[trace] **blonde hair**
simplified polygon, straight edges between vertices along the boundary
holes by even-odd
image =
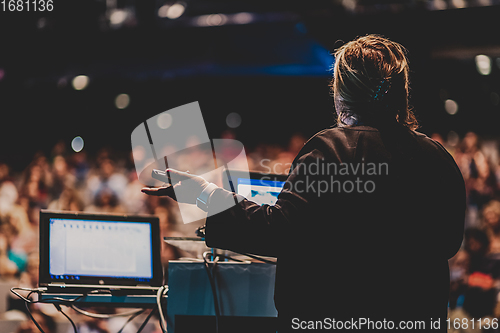
[[[330,85],[334,96],[338,100],[349,110],[358,115],[374,121],[383,118],[395,118],[397,122],[413,130],[418,128],[418,123],[409,105],[409,68],[406,49],[401,45],[378,35],[365,35],[345,44],[335,51],[334,77]]]

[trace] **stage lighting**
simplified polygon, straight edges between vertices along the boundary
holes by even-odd
[[[85,75],[79,75],[74,78],[72,82],[73,88],[76,90],[82,90],[86,88],[89,82],[89,77]]]
[[[125,94],[119,94],[115,99],[115,106],[119,109],[124,109],[129,106],[130,101],[130,99],[129,95]]]
[[[159,115],[157,119],[157,124],[160,129],[166,129],[170,127],[172,123],[172,117],[170,114],[166,113],[163,113]]]
[[[458,104],[454,100],[448,99],[445,102],[445,109],[447,113],[451,115],[455,115],[458,111]]]
[[[120,25],[125,21],[127,17],[127,13],[125,10],[117,9],[118,10],[114,10],[110,16],[110,23],[113,25]]]
[[[224,25],[227,21],[227,16],[223,14],[212,14],[208,15],[203,15],[199,16],[196,20],[196,25],[203,27],[212,26],[217,26]]]
[[[228,115],[226,118],[226,123],[228,127],[232,128],[236,128],[240,126],[242,121],[242,119],[240,115],[237,113],[233,112],[229,114]]]
[[[182,16],[185,11],[185,7],[183,4],[179,3],[176,3],[174,4],[168,8],[165,14],[167,18],[171,19],[175,19],[180,17],[181,16]]]
[[[443,10],[447,9],[447,3],[443,0],[434,0],[433,2],[433,6],[435,10]]]
[[[477,55],[475,58],[476,67],[478,71],[481,75],[489,75],[491,72],[491,58],[485,55]]]
[[[452,3],[455,8],[463,8],[467,7],[467,4],[465,0],[452,0]]]
[[[170,7],[170,5],[162,5],[158,10],[158,16],[161,18],[167,18],[168,16],[168,11]]]
[[[212,14],[208,16],[207,21],[208,25],[212,26],[216,26],[223,25],[227,22],[227,18],[226,15],[222,14]]]
[[[137,146],[133,148],[132,152],[134,160],[141,162],[144,160],[145,156],[145,150],[143,146]]]
[[[342,5],[347,11],[354,12],[356,9],[357,4],[357,0],[342,0]]]
[[[71,145],[72,149],[76,152],[80,152],[83,148],[84,146],[84,142],[83,140],[79,135],[72,140]]]
[[[254,19],[254,15],[250,13],[244,12],[240,12],[242,13],[237,13],[232,15],[232,22],[235,24],[246,24],[251,23]]]

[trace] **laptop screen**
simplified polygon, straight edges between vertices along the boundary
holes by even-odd
[[[103,276],[130,279],[149,282],[153,275],[153,257],[151,243],[151,227],[150,223],[93,220],[67,219],[51,218],[49,229],[49,272],[52,278],[58,279],[63,276],[67,279],[78,279],[83,276]]]
[[[261,205],[266,204],[271,205],[275,204],[288,176],[281,174],[273,174],[254,172],[245,172],[230,170],[228,170],[223,173],[224,177],[224,188],[227,190],[232,191],[243,196],[249,200]]]
[[[283,181],[271,180],[263,179],[241,178],[237,178],[237,184],[236,193],[245,196],[249,200],[261,205],[265,204],[274,205],[280,192],[285,182]]]
[[[40,222],[41,234],[40,245],[40,284],[49,283],[61,283],[75,285],[85,284],[106,285],[143,285],[160,286],[162,281],[159,243],[158,218],[151,216],[129,216],[42,211]]]

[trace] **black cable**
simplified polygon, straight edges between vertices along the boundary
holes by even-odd
[[[220,304],[218,300],[217,291],[217,276],[216,272],[217,268],[217,263],[219,259],[219,257],[217,257],[212,259],[212,266],[211,273],[213,281],[213,287],[212,291],[215,296],[214,297],[214,308],[216,305],[218,312],[218,313],[216,317],[216,329],[215,333],[219,333],[219,327],[221,314],[220,313]]]
[[[29,303],[33,302],[27,298],[30,295],[34,292],[35,292],[34,290],[30,290],[23,288],[18,288],[14,287],[10,289],[11,293],[15,294],[18,297],[24,301],[28,303]],[[27,297],[25,297],[16,292],[15,290],[19,290],[30,291],[30,292]]]
[[[57,310],[65,316],[70,322],[73,328],[74,332],[74,333],[78,333],[77,328],[75,324],[71,318],[64,312],[62,310],[61,306],[58,304],[57,303],[53,303]]]
[[[134,315],[143,311],[143,310],[132,311],[127,313],[108,314],[104,314],[92,313],[84,310],[77,307],[73,304],[71,304],[70,307],[77,312],[84,315],[92,318],[103,319],[109,319],[115,317],[123,317],[127,316]]]
[[[27,296],[26,297],[22,297],[21,295],[14,291],[15,290],[24,290],[21,288],[11,288],[11,292],[12,292],[25,301],[25,305],[29,316],[30,318],[37,327],[41,333],[45,333],[33,316],[30,309],[29,308],[29,304],[42,303],[44,303],[43,302],[39,300],[37,301],[33,301],[29,299],[32,294],[38,291],[39,290],[31,290]],[[73,327],[74,331],[74,333],[78,333],[77,330],[76,326],[69,316],[65,313],[62,310],[59,304],[55,303],[53,303],[57,310],[63,314],[70,322]],[[48,299],[50,300],[60,300],[66,302],[72,302],[82,297],[83,296],[80,296],[74,299],[70,300],[55,297],[54,299]]]
[[[59,301],[60,303],[61,304],[67,306],[71,306],[71,304],[82,298],[86,296],[86,294],[85,294],[72,299],[67,299],[59,297],[56,297],[46,298],[40,301],[31,301],[31,303],[44,303],[48,301]]]
[[[140,333],[144,328],[154,313],[158,311],[158,308],[155,308],[151,310],[151,311],[145,320],[142,324],[137,332],[138,333]]]
[[[220,311],[217,294],[216,291],[215,279],[211,272],[207,257],[209,254],[213,256],[214,255],[210,252],[204,252],[203,255],[204,262],[206,271],[209,279],[212,291],[214,303],[215,317],[215,321],[216,333],[220,332],[219,331],[219,327]]]
[[[121,328],[117,333],[121,333],[127,324],[129,323],[139,315],[145,312],[145,310],[143,310],[141,311],[136,313],[130,316]]]
[[[35,301],[31,300],[30,297],[33,293],[37,292],[39,293],[42,291],[39,289],[17,288],[15,287],[10,289],[11,292],[20,298],[25,302],[26,309],[28,314],[30,318],[37,327],[41,333],[45,333],[33,316],[29,308],[29,304],[41,303],[45,303],[48,301],[57,301],[60,303],[53,303],[57,310],[63,314],[70,322],[73,328],[74,333],[78,333],[77,328],[75,324],[72,320],[66,313],[62,311],[60,305],[62,305],[78,309],[79,311],[86,312],[79,309],[74,306],[74,303],[78,300],[85,297],[89,294],[95,294],[101,292],[98,290],[94,290],[83,294],[72,299],[67,299],[59,297],[53,297],[40,300],[40,294],[39,296],[39,300]],[[136,317],[140,314],[144,313],[145,309],[143,309],[130,314],[131,316],[120,330],[118,333],[121,333],[125,326]],[[118,314],[116,315],[102,315],[98,318],[107,319],[116,316],[124,316],[129,314]],[[29,291],[28,295],[25,297],[16,292],[15,290],[20,290]],[[153,312],[153,310],[143,324],[138,332],[142,331],[145,325],[151,316]],[[91,317],[97,317],[99,314],[91,314]],[[165,332],[167,330],[162,330]]]
[[[215,317],[215,321],[216,333],[220,332],[219,331],[220,309],[217,294],[216,288],[215,273],[214,271],[216,267],[216,262],[214,259],[215,255],[211,252],[204,252],[203,255],[204,264],[211,286],[214,303]],[[246,253],[242,253],[234,252],[266,263],[275,265],[278,264],[274,261],[265,259],[258,256]],[[244,262],[241,260],[235,259],[231,257],[220,254],[216,257],[228,259],[239,262]],[[211,255],[214,262],[212,271],[210,267],[207,257],[209,255]]]
[[[31,302],[25,302],[25,305],[28,313],[30,317],[33,322],[37,327],[41,333],[45,333],[41,327],[38,323],[34,318],[29,308],[29,305],[27,305]],[[30,294],[31,295],[32,291],[28,296],[28,298]]]

